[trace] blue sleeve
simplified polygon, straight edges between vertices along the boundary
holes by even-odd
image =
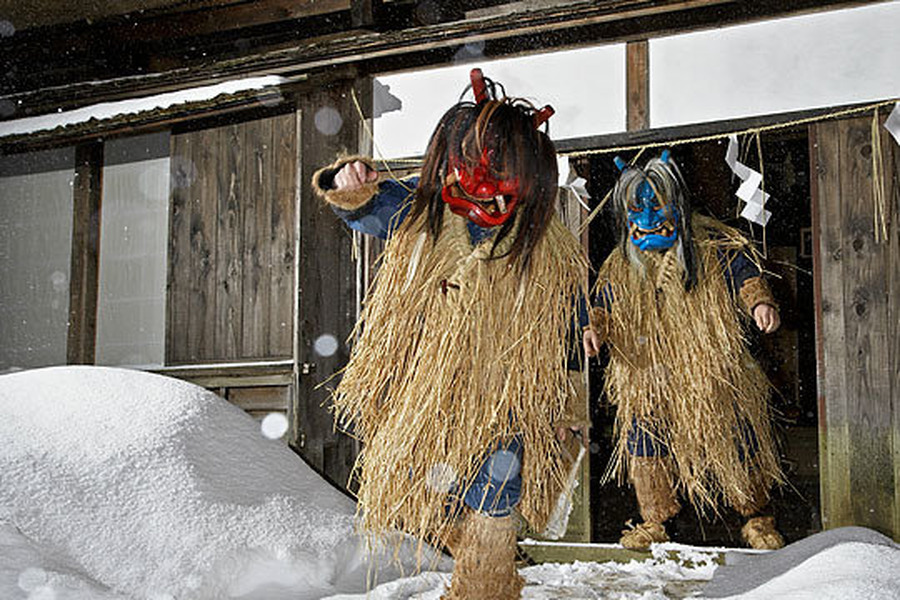
[[[374,236],[381,239],[388,239],[406,217],[410,208],[414,191],[418,182],[418,177],[412,177],[401,180],[388,179],[380,183],[376,195],[368,202],[360,208],[351,211],[332,206],[332,210],[339,217],[351,228],[362,233]]]
[[[760,271],[756,264],[751,260],[745,252],[739,251],[725,252],[719,249],[718,254],[718,259],[724,271],[726,282],[728,286],[730,294],[734,296],[747,280],[761,275]]]

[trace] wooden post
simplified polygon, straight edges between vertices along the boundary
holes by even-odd
[[[626,82],[627,104],[626,112],[627,118],[626,126],[628,131],[644,130],[650,128],[649,83],[649,40],[641,40],[626,43]]]
[[[362,149],[359,123],[362,119],[354,99],[354,92],[365,114],[369,103],[371,85],[355,85],[354,80],[344,80],[312,92],[300,99],[300,218],[299,235],[300,245],[297,359],[298,380],[296,420],[298,449],[308,463],[341,486],[346,486],[356,455],[356,447],[352,438],[335,430],[332,416],[328,409],[329,389],[336,385],[335,373],[345,365],[349,357],[349,348],[346,342],[355,324],[357,272],[351,232],[311,190],[310,181],[315,170],[334,161],[340,154],[358,154]],[[337,341],[336,352],[324,355],[318,351],[317,340]]]
[[[817,340],[819,351],[820,471],[823,526],[830,528],[847,525],[867,526],[897,538],[898,487],[896,439],[900,438],[896,413],[900,406],[897,363],[898,270],[900,266],[895,238],[890,243],[875,243],[871,159],[872,153],[871,116],[818,123],[812,127],[811,143],[814,215]],[[889,188],[896,177],[895,162],[886,159],[886,178],[894,207],[895,190]],[[895,213],[892,220],[894,238],[897,230]],[[886,156],[892,157],[892,149],[885,146]]]
[[[93,364],[95,359],[99,273],[99,259],[103,156],[103,142],[93,142],[76,147],[75,157],[75,178],[73,204],[73,226],[70,275],[69,325],[67,339],[67,364]]]
[[[893,138],[882,130],[883,154],[885,159],[884,170],[886,179],[885,194],[888,203],[889,241],[885,244],[888,261],[886,277],[888,310],[887,311],[887,339],[889,344],[888,375],[890,381],[890,394],[892,419],[891,428],[892,432],[894,491],[893,520],[893,536],[895,540],[900,539],[900,203],[900,183],[897,178],[900,173],[900,148],[894,142]]]

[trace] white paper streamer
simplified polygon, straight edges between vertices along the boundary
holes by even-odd
[[[725,160],[731,170],[742,182],[735,194],[746,203],[740,214],[743,218],[763,226],[767,224],[772,213],[765,209],[765,204],[771,196],[760,188],[762,181],[761,173],[745,165],[738,160],[738,143],[737,136],[733,134],[729,138],[729,142],[726,152]]]
[[[578,175],[574,168],[571,167],[568,156],[557,155],[558,171],[558,186],[563,189],[572,194],[586,210],[590,211],[590,207],[586,203],[590,196],[586,188],[587,181]]]
[[[900,144],[900,102],[896,103],[894,108],[885,122],[884,126],[892,135],[897,143]]]

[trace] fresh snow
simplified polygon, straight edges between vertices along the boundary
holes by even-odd
[[[57,367],[0,376],[0,543],[0,599],[55,597],[76,598],[206,599],[236,597],[273,600],[272,587],[287,590],[293,600],[318,598],[337,592],[363,592],[368,573],[364,540],[354,534],[354,502],[322,479],[282,442],[266,438],[253,418],[210,392],[179,380],[135,371],[92,367]],[[397,578],[388,555],[378,559],[381,580]],[[402,557],[409,571],[414,567],[409,548]]]
[[[136,371],[97,367],[51,367],[0,376],[0,568],[0,600],[194,600],[239,598],[246,600],[437,600],[449,582],[450,561],[426,550],[424,571],[416,572],[415,544],[401,543],[398,562],[393,560],[394,543],[372,554],[354,530],[355,503],[323,480],[281,441],[269,439],[252,418],[209,391],[171,378]],[[710,550],[669,544],[655,546],[651,559],[626,563],[541,564],[519,570],[526,580],[523,599],[653,599],[701,597],[704,586],[725,582],[737,572],[743,599],[801,598],[900,599],[900,549],[892,542],[870,543],[857,536],[800,552],[791,550],[812,537],[772,554],[745,552],[733,571],[715,566]]]

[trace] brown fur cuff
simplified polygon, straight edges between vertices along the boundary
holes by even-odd
[[[610,317],[609,312],[602,307],[592,307],[589,311],[589,328],[598,334],[603,342],[607,341],[609,333],[609,327]]]
[[[740,297],[747,311],[752,314],[753,309],[760,304],[766,304],[779,308],[768,285],[762,277],[757,276],[745,280],[739,292]]]
[[[340,158],[333,163],[316,171],[313,176],[311,183],[313,191],[321,198],[330,204],[344,210],[351,211],[356,210],[368,203],[378,191],[378,182],[367,183],[356,189],[345,191],[339,191],[332,188],[333,180],[338,171],[347,164],[356,161],[364,162],[370,169],[377,170],[371,159],[361,156],[348,156]]]

